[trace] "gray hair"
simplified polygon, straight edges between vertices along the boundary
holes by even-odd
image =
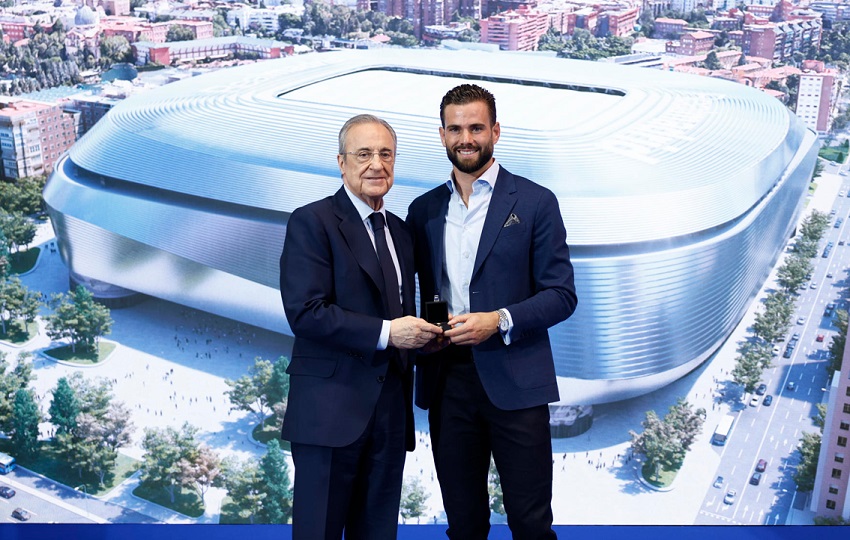
[[[397,147],[397,137],[395,132],[388,122],[374,115],[368,114],[361,114],[348,119],[339,131],[339,154],[344,156],[346,151],[345,146],[345,142],[349,131],[353,126],[372,123],[380,124],[386,128],[392,136],[394,147]]]

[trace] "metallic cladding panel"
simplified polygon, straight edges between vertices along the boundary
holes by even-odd
[[[530,177],[553,190],[559,199],[576,270],[579,307],[573,318],[551,329],[563,403],[598,403],[628,398],[662,387],[706,360],[731,332],[780,253],[797,220],[816,154],[815,137],[777,101],[751,89],[724,81],[642,69],[524,55],[397,50],[357,51],[281,59],[217,72],[176,83],[130,99],[115,108],[73,147],[46,185],[45,196],[65,260],[74,273],[281,332],[289,332],[279,300],[277,266],[287,218],[292,209],[334,192],[341,185],[335,159],[337,130],[353,113],[373,112],[388,120],[398,132],[400,156],[388,207],[403,217],[410,200],[446,179],[449,167],[437,135],[439,97],[449,88],[470,78],[495,91],[502,131],[496,157],[512,172]],[[609,93],[578,91],[581,86],[607,89]]]

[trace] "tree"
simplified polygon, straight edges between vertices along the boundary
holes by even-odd
[[[36,232],[36,228],[34,224],[22,214],[18,212],[0,214],[0,225],[7,243],[8,247],[16,252],[20,251],[21,246],[27,247],[34,239]]]
[[[701,408],[694,410],[685,398],[679,398],[675,405],[671,406],[664,420],[673,429],[683,448],[686,451],[690,450],[692,444],[701,431],[706,417],[706,411]]]
[[[104,445],[116,452],[119,447],[128,446],[132,441],[132,435],[135,428],[131,418],[132,418],[131,412],[123,402],[112,401],[104,416],[99,419],[101,429],[100,434]]]
[[[716,52],[712,50],[708,53],[704,62],[704,66],[706,69],[714,71],[722,69],[723,67],[718,58]]]
[[[224,381],[231,389],[225,392],[232,405],[231,410],[243,410],[254,414],[261,425],[269,412],[271,404],[268,397],[268,386],[272,377],[273,367],[270,361],[257,357],[254,364],[249,370],[249,375],[245,375],[234,381],[229,379]]]
[[[15,393],[12,420],[12,431],[11,438],[14,449],[20,455],[35,456],[39,453],[38,438],[39,432],[38,425],[40,421],[40,414],[31,390],[21,388]]]
[[[17,362],[12,370],[8,371],[9,365],[6,360],[7,356],[5,352],[0,351],[0,430],[9,433],[14,431],[14,409],[17,392],[22,389],[26,389],[35,378],[32,373],[32,364],[27,361],[30,353],[20,353],[17,358]]]
[[[490,467],[488,474],[488,488],[489,504],[491,512],[502,515],[506,514],[504,506],[503,493],[499,474],[494,462],[491,457]]]
[[[34,321],[42,304],[36,295],[30,292],[17,277],[4,281],[0,280],[0,304],[2,308],[0,312],[0,324],[3,334],[8,334],[15,331],[26,332],[28,324]]]
[[[133,50],[128,40],[122,36],[114,36],[112,37],[106,37],[102,38],[100,43],[101,57],[101,63],[102,67],[108,67],[113,64],[118,63],[132,63],[134,60]]]
[[[400,513],[403,521],[413,518],[417,518],[417,525],[420,521],[420,519],[425,513],[427,508],[425,503],[430,496],[422,485],[419,477],[405,477],[402,487]]]
[[[289,391],[289,376],[287,370],[290,361],[285,357],[280,357],[273,363],[271,376],[267,384],[265,393],[266,393],[268,403],[273,406],[280,403],[286,403]]]
[[[818,458],[820,450],[822,437],[820,433],[812,433],[804,432],[799,445],[801,456],[800,462],[793,476],[793,478],[799,490],[805,492],[812,491],[817,471]]]
[[[845,310],[836,310],[833,322],[838,331],[832,338],[829,349],[829,363],[827,369],[828,376],[831,378],[834,373],[841,370],[844,352],[846,344],[846,336],[848,328],[848,312]]]
[[[77,416],[80,412],[79,407],[79,403],[74,390],[70,385],[66,377],[62,377],[57,381],[57,385],[53,392],[53,398],[50,405],[49,412],[51,423],[55,426],[57,435],[68,434],[77,426]]]
[[[198,446],[195,437],[198,429],[185,422],[180,431],[170,426],[163,429],[153,428],[146,428],[142,445],[145,452],[141,479],[143,483],[165,490],[173,504],[175,500],[176,488],[182,484],[183,476],[181,461],[185,459],[190,461]]]
[[[760,354],[748,343],[743,347],[736,359],[736,364],[731,373],[734,382],[744,387],[745,392],[753,392],[755,388],[759,383],[763,370],[763,360]]]
[[[239,462],[234,460],[226,460],[223,466],[225,473],[225,486],[233,503],[237,508],[236,513],[241,519],[245,519],[254,524],[265,497],[261,475],[258,465],[254,463]]]
[[[99,339],[104,335],[110,333],[113,322],[108,308],[94,301],[92,294],[83,286],[79,284],[72,295],[54,294],[50,300],[55,313],[46,317],[47,323],[47,335],[53,340],[70,339],[72,351],[76,352],[77,347],[81,348],[83,352],[96,352]]]
[[[668,424],[658,417],[654,411],[648,411],[642,425],[644,429],[642,433],[638,434],[630,430],[633,451],[644,455],[646,459],[645,466],[647,470],[652,471],[653,478],[657,480],[662,469],[670,471],[678,470],[684,458],[685,452],[680,440]]]
[[[267,452],[260,462],[260,472],[264,495],[261,512],[265,523],[274,524],[286,524],[292,516],[292,490],[290,484],[288,466],[284,455],[277,440],[273,438],[267,445]]]
[[[806,281],[806,277],[811,271],[812,265],[809,257],[788,257],[783,265],[777,271],[777,284],[781,286],[786,293],[791,293],[797,290],[801,284]],[[797,245],[795,245],[795,249],[799,246],[799,240]]]
[[[195,39],[195,34],[190,28],[179,25],[171,25],[167,31],[166,42],[191,41]]]
[[[201,445],[195,452],[189,453],[180,460],[179,464],[181,475],[181,484],[193,488],[202,499],[221,473],[221,461],[219,457],[213,449],[207,445]]]

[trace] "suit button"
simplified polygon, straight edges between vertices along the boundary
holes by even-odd
[[[377,377],[377,382],[382,383],[385,381],[385,376],[381,375]]]

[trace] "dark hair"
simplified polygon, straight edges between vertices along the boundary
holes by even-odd
[[[496,106],[494,96],[487,90],[479,86],[472,84],[462,84],[450,90],[443,98],[440,105],[440,115],[442,127],[445,127],[445,108],[449,105],[463,105],[479,101],[483,101],[487,105],[490,115],[491,126],[496,124]]]
[[[397,137],[395,132],[388,122],[376,116],[369,114],[360,114],[349,119],[342,127],[339,132],[338,138],[339,154],[345,156],[345,143],[349,130],[356,125],[373,123],[382,125],[388,130],[393,140],[394,146],[397,146]]]

